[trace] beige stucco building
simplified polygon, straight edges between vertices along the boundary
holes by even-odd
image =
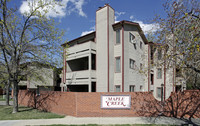
[[[158,71],[158,67],[152,65],[156,60],[152,61],[155,56],[157,52],[155,48],[152,47],[153,43],[148,42],[139,24],[134,22],[126,21],[125,20],[115,23],[115,13],[113,8],[107,4],[103,7],[99,8],[96,12],[96,31],[80,37],[63,44],[64,50],[64,63],[61,87],[62,91],[90,92],[123,92],[146,91],[151,91],[154,93],[155,97],[160,98],[161,88],[161,84],[163,84],[164,96],[167,97],[169,96],[171,92],[175,90],[175,75],[173,69],[169,69],[168,71],[163,70],[164,66],[159,67],[159,75],[157,75]],[[174,81],[170,80],[174,77]],[[69,48],[65,47],[69,46]]]
[[[23,69],[22,76],[21,74],[20,78],[21,76],[20,81],[18,85],[19,85],[19,89],[24,90],[28,89],[29,90],[38,90],[53,91],[58,89],[56,89],[58,86],[58,82],[57,84],[59,77],[58,79],[57,74],[56,72],[52,66],[39,63],[35,62],[32,63],[27,63],[22,65],[26,66]]]

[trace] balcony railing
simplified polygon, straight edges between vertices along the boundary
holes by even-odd
[[[89,54],[88,51],[90,50],[95,53],[96,49],[96,43],[91,41],[88,41],[88,42],[80,44],[78,44],[74,46],[68,48],[67,53],[67,60],[71,60],[69,59],[73,58],[77,57],[76,58],[83,55],[88,55]]]
[[[79,82],[83,82],[87,83],[89,80],[89,78],[93,79],[96,78],[96,71],[94,70],[88,71],[90,70],[84,70],[82,71],[67,72],[66,75],[66,80],[67,84],[73,83],[71,84],[75,83],[73,84],[78,84]]]

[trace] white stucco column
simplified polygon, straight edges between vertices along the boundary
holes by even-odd
[[[91,71],[92,69],[91,68],[91,63],[92,65],[91,61],[92,63],[91,57],[92,59],[91,54],[91,47],[89,50],[88,63],[89,76],[88,83],[88,92],[91,92]]]

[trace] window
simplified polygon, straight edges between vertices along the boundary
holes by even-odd
[[[117,30],[116,31],[116,44],[120,44],[120,29],[119,29]]]
[[[141,62],[140,64],[140,70],[144,69],[143,68],[143,66]]]
[[[131,59],[130,60],[130,67],[131,69],[135,69],[135,60]]]
[[[162,79],[162,70],[163,69],[159,68],[157,70],[157,79]]]
[[[154,74],[151,74],[151,85],[154,85]]]
[[[140,89],[140,91],[143,91],[143,86],[141,84]]]
[[[121,62],[120,57],[116,57],[116,62],[115,66],[116,64],[115,68],[115,72],[121,72]]]
[[[157,87],[157,97],[160,98],[161,98],[161,92],[162,94],[161,90],[161,87]]]
[[[132,44],[136,44],[135,37],[131,32],[129,35],[129,40]]]
[[[115,87],[115,91],[118,92],[120,92],[121,91],[120,86],[121,85],[116,85]]]
[[[135,85],[130,85],[129,91],[131,92],[135,92]]]
[[[162,56],[162,50],[160,49],[158,49],[158,60],[161,60]]]
[[[40,87],[38,85],[36,91],[36,96],[40,96]]]
[[[140,40],[140,49],[142,49],[142,42]]]

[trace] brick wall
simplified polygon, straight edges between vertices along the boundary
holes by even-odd
[[[194,117],[200,117],[200,110],[199,105],[200,107],[199,91],[185,92],[180,93],[176,94],[172,94],[170,98],[165,101],[165,103],[162,103],[156,100],[150,92],[144,92],[110,93],[93,92],[89,93],[67,92],[63,92],[49,91],[41,92],[40,96],[35,96],[35,92],[20,90],[19,93],[19,104],[22,105],[36,108],[42,110],[60,114],[81,117],[125,117],[148,116],[156,116],[162,113],[163,115],[168,116],[175,116],[179,117],[183,116],[183,117],[187,116],[188,117],[192,115]],[[101,95],[131,95],[131,109],[101,109]]]

